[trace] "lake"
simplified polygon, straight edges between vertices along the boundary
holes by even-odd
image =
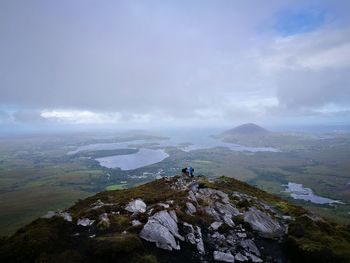
[[[102,166],[109,168],[115,168],[119,167],[123,170],[130,170],[157,163],[168,157],[168,154],[163,150],[167,147],[175,147],[186,152],[203,149],[209,149],[217,147],[223,147],[228,148],[233,151],[248,152],[252,153],[259,152],[280,152],[280,150],[272,147],[249,147],[236,144],[228,143],[210,137],[210,134],[202,131],[178,132],[167,136],[171,139],[165,140],[135,140],[123,142],[109,143],[99,143],[80,146],[66,154],[73,155],[83,151],[111,150],[118,149],[139,149],[138,153],[124,155],[110,156],[96,159],[100,164]]]
[[[288,185],[282,185],[286,187],[286,188],[285,192],[290,193],[291,197],[295,199],[301,199],[299,200],[309,201],[316,204],[332,204],[336,203],[340,204],[343,202],[336,200],[334,200],[329,198],[318,196],[314,194],[312,189],[308,188],[304,188],[302,184],[300,184],[289,182]]]
[[[115,168],[119,167],[122,170],[130,170],[139,168],[160,162],[169,156],[164,150],[158,149],[157,150],[151,149],[140,149],[137,153],[125,155],[111,156],[96,159],[100,164],[101,166],[109,168]]]

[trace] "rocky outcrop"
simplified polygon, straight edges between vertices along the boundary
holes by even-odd
[[[185,239],[179,234],[178,230],[176,214],[172,213],[172,216],[166,211],[160,211],[149,218],[147,222],[140,233],[140,237],[148,241],[156,243],[156,246],[163,249],[170,250],[175,249],[179,250],[180,248],[179,244],[176,242],[175,237],[181,240]]]
[[[273,219],[272,217],[260,210],[259,210],[255,207],[250,207],[249,210],[244,213],[244,221],[248,223],[252,228],[253,229],[258,232],[260,236],[268,238],[277,238],[283,236],[285,233],[285,227],[278,222],[278,221]]]

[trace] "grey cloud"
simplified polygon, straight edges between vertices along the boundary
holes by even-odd
[[[350,77],[348,74],[350,67],[339,69],[328,69],[330,68],[315,71],[306,69],[296,70],[290,70],[280,75],[277,80],[278,86],[278,98],[281,104],[290,107],[316,107],[325,105],[331,103],[343,105],[348,105],[350,100]]]
[[[40,112],[39,111],[25,110],[21,110],[13,113],[12,116],[14,122],[25,123],[46,123],[47,121],[46,119],[42,117]]]
[[[349,67],[345,66],[328,69],[308,69],[298,64],[298,60],[345,43],[349,43],[350,37],[346,34],[339,34],[329,42],[326,36],[301,36],[299,42],[283,48],[277,44],[275,32],[260,29],[260,25],[269,25],[276,12],[295,5],[303,9],[306,5],[303,1],[268,1],[262,5],[260,1],[175,1],[110,1],[106,2],[86,1],[3,1],[0,5],[0,104],[15,104],[24,110],[14,115],[17,121],[43,122],[38,112],[24,109],[84,109],[96,112],[120,112],[123,121],[133,120],[139,115],[150,115],[157,119],[203,119],[207,117],[215,119],[260,118],[274,110],[263,105],[260,111],[252,111],[234,102],[258,92],[264,96],[277,97],[282,107],[317,107],[331,103],[349,104],[349,78],[345,76]],[[342,12],[345,2],[321,1],[335,13],[339,14],[344,28],[348,27],[347,19]],[[295,67],[278,70],[267,68],[268,74],[258,66],[261,61],[265,64],[271,61],[279,66],[295,61]]]

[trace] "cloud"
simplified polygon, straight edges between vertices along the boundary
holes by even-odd
[[[172,123],[186,121],[201,122],[205,120],[219,121],[246,120],[253,121],[293,114],[302,117],[305,112],[316,115],[316,110],[331,104],[343,106],[349,106],[349,78],[347,73],[350,66],[350,22],[345,10],[349,5],[347,1],[325,1],[306,3],[302,1],[266,1],[262,6],[261,1],[238,2],[234,1],[181,1],[175,2],[153,1],[122,1],[98,3],[91,1],[61,1],[57,2],[37,1],[9,1],[0,3],[0,104],[15,104],[22,112],[12,115],[18,121],[69,123],[148,123],[157,122]]]
[[[322,29],[318,31],[291,37],[280,38],[274,42],[270,51],[266,54],[261,55],[259,63],[262,69],[267,75],[275,80],[276,90],[277,97],[281,105],[292,108],[303,107],[310,108],[323,106],[330,103],[342,105],[349,105],[350,93],[350,77],[348,73],[350,68],[350,28],[340,30]]]

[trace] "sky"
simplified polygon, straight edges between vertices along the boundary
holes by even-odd
[[[260,124],[350,124],[350,0],[303,0],[249,0],[241,1],[219,0],[181,0],[177,1],[157,0],[114,0],[60,0],[0,0],[0,128],[13,130],[31,127],[58,129],[64,127],[129,127],[134,128],[163,127],[235,125],[246,122],[256,122]]]

